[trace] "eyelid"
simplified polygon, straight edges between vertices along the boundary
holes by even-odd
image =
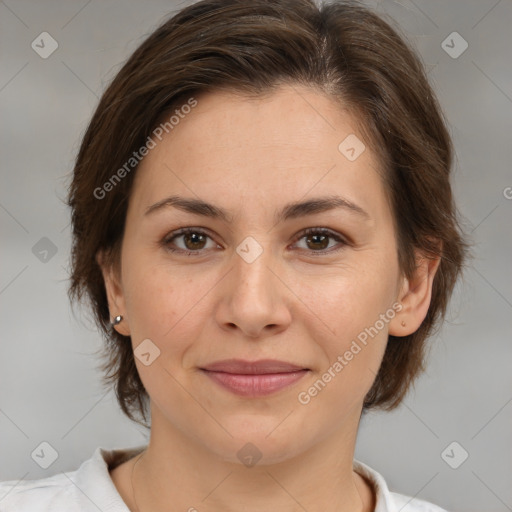
[[[329,228],[319,226],[306,228],[300,231],[293,239],[292,245],[301,239],[308,235],[316,234],[325,235],[335,240],[342,246],[336,249],[332,248],[315,251],[306,249],[299,249],[314,255],[327,255],[338,252],[348,245],[352,245],[352,241],[347,237]],[[174,239],[187,234],[192,233],[203,235],[209,238],[218,245],[211,233],[207,228],[189,226],[177,229],[167,234],[162,241],[162,245],[169,251],[173,253],[179,253],[187,255],[201,255],[205,253],[204,249],[195,250],[177,249],[168,247],[168,244]]]
[[[335,239],[340,242],[342,242],[346,244],[350,243],[348,238],[340,233],[334,231],[329,228],[319,226],[315,227],[306,228],[300,231],[296,237],[294,238],[294,242],[307,235],[316,234],[322,234],[327,235]]]
[[[207,236],[218,245],[215,241],[209,230],[205,228],[195,227],[184,227],[173,231],[167,234],[163,239],[161,243],[165,248],[171,252],[191,254],[203,254],[205,250],[200,250],[194,251],[183,249],[177,248],[179,249],[169,248],[168,245],[172,240],[179,237],[190,233],[194,233]]]
[[[325,249],[316,251],[305,249],[301,249],[301,251],[305,251],[309,254],[315,256],[328,256],[332,254],[338,253],[347,246],[352,245],[351,241],[345,236],[328,228],[319,226],[304,229],[298,233],[298,234],[294,239],[293,244],[308,235],[318,234],[327,236],[336,241],[340,247],[336,248],[336,246],[329,249]]]

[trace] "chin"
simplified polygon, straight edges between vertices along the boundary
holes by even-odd
[[[284,417],[277,419],[269,418],[253,417],[247,418],[222,424],[233,437],[222,433],[203,441],[207,448],[218,455],[224,461],[236,464],[241,464],[247,467],[278,464],[293,458],[303,452],[310,444],[300,436],[301,429],[298,425],[295,432],[291,422],[284,427],[281,423]]]

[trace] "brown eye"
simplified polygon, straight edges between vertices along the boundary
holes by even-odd
[[[331,238],[327,235],[319,234],[315,234],[313,235],[307,235],[306,238],[306,243],[309,244],[313,244],[311,248],[323,250],[327,248],[329,244],[329,238]]]
[[[162,242],[166,250],[175,253],[180,253],[189,256],[195,255],[199,256],[204,254],[205,250],[211,248],[219,247],[211,238],[207,233],[200,229],[190,228],[184,228],[168,235]],[[341,236],[325,228],[309,228],[303,232],[295,241],[304,240],[306,247],[300,248],[314,255],[325,255],[338,252],[344,248],[348,244]],[[212,241],[213,246],[207,247],[208,240]],[[331,241],[336,241],[338,244],[330,244]],[[336,245],[340,246],[335,249]]]
[[[168,250],[172,252],[181,252],[187,255],[195,254],[200,255],[206,247],[207,242],[210,237],[208,234],[201,230],[192,228],[185,228],[173,233],[164,239],[163,244],[166,248]],[[180,244],[174,241],[180,241],[181,238],[181,248]]]
[[[345,240],[335,233],[325,228],[310,228],[299,235],[298,240],[304,239],[306,247],[303,249],[312,253],[325,254],[329,254],[341,250],[347,243]],[[332,244],[329,249],[330,240],[338,241],[338,245],[342,245],[338,249],[330,250],[333,246]]]
[[[183,236],[184,243],[187,248],[193,250],[202,249],[205,243],[205,236],[201,234],[197,233],[192,233],[188,234],[181,235]]]

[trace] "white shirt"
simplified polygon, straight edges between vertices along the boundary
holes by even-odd
[[[42,479],[21,481],[13,480],[0,482],[0,512],[129,512],[129,509],[118,492],[109,474],[109,468],[116,466],[140,453],[147,446],[140,446],[135,448],[110,450],[99,447],[95,450],[91,458],[82,463],[77,470],[67,473],[63,472]],[[383,477],[377,472],[361,462],[354,460],[353,467],[355,471],[369,480],[374,487],[376,498],[375,512],[448,512],[443,509],[428,502],[390,491]]]

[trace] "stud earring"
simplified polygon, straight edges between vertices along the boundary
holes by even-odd
[[[114,318],[114,319],[111,323],[112,326],[118,325],[122,320],[124,318],[120,315],[119,315]]]

